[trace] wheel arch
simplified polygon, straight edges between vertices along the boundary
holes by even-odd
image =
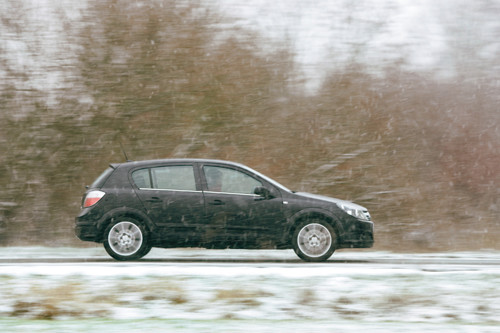
[[[287,233],[288,242],[291,246],[292,242],[292,239],[296,229],[299,227],[302,222],[306,220],[315,218],[320,219],[326,222],[336,231],[337,235],[337,241],[340,242],[340,238],[343,233],[343,229],[342,225],[339,221],[335,215],[328,211],[320,209],[307,209],[294,214],[290,219],[290,227]]]
[[[146,232],[151,232],[155,227],[153,223],[146,214],[136,209],[125,207],[122,207],[112,210],[107,213],[101,218],[97,224],[97,228],[99,232],[99,241],[102,241],[104,236],[103,234],[106,228],[112,223],[118,219],[123,218],[131,218],[143,223]]]

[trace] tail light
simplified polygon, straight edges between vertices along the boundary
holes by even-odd
[[[95,190],[97,191],[91,191],[88,193],[87,194],[84,200],[83,207],[84,208],[86,208],[95,205],[105,194],[105,192],[99,191]]]

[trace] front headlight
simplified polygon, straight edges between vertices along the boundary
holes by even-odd
[[[371,219],[370,215],[368,211],[363,209],[359,209],[362,207],[356,205],[352,205],[348,203],[337,203],[337,206],[343,210],[348,214],[358,219],[366,221],[370,221]]]

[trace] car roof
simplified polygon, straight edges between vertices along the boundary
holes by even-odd
[[[156,165],[166,163],[212,163],[228,165],[240,167],[247,169],[249,169],[248,167],[242,164],[230,161],[224,160],[211,159],[189,158],[171,158],[167,159],[155,159],[149,160],[129,161],[122,163],[112,163],[111,166],[116,169],[118,166],[123,167],[128,167],[128,168],[145,166],[152,165]]]

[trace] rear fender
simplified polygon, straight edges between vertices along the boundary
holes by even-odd
[[[105,214],[97,223],[97,228],[101,236],[107,226],[118,218],[129,217],[137,220],[143,222],[145,227],[148,232],[155,230],[156,226],[147,215],[143,212],[139,210],[127,207],[121,207],[112,210]]]

